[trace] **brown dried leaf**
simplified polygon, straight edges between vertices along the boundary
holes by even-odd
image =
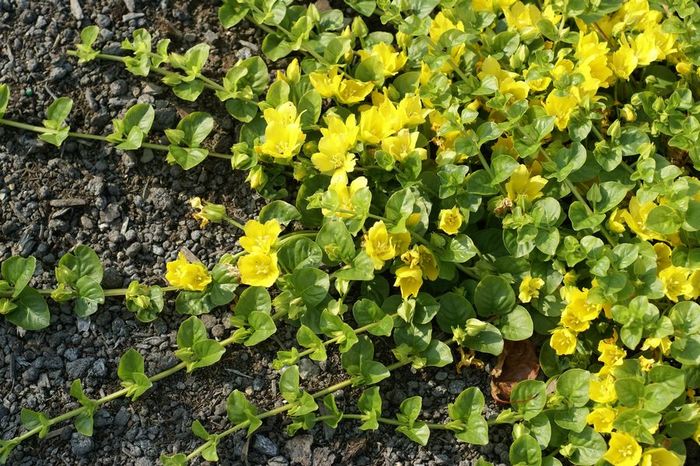
[[[511,393],[516,383],[523,380],[535,379],[539,372],[539,364],[537,354],[533,343],[527,339],[523,341],[505,341],[503,352],[499,355],[496,366],[491,370],[491,394],[494,400],[500,403],[509,403]]]

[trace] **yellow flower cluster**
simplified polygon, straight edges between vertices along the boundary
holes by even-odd
[[[692,270],[688,268],[672,265],[671,260],[672,249],[665,243],[656,243],[654,247],[657,257],[657,270],[658,276],[663,286],[663,291],[667,298],[676,303],[681,296],[689,300],[697,299],[700,295],[700,270]]]
[[[389,233],[384,222],[380,220],[374,223],[364,236],[364,241],[363,245],[366,253],[372,259],[375,270],[379,270],[384,266],[385,262],[391,260],[407,251],[411,240],[409,233],[393,234]]]
[[[623,3],[622,7],[612,16],[604,17],[590,27],[581,20],[576,20],[580,31],[578,40],[574,48],[575,62],[563,57],[559,58],[550,73],[552,79],[556,81],[565,77],[569,78],[576,74],[582,76],[583,80],[579,84],[569,86],[567,90],[555,89],[549,93],[543,103],[546,113],[554,117],[558,130],[565,130],[575,109],[595,99],[599,88],[607,88],[617,79],[627,80],[638,66],[646,66],[655,61],[662,60],[676,51],[674,34],[663,31],[661,23],[663,16],[660,11],[650,10],[648,0],[631,0]],[[540,12],[535,5],[523,5],[518,2],[511,7],[503,8],[508,26],[523,33],[533,32],[540,17],[556,22],[552,15]],[[499,89],[503,83],[499,78]],[[545,90],[548,84],[539,90]]]
[[[332,176],[328,191],[333,193],[338,198],[338,208],[334,212],[322,207],[322,212],[324,216],[332,215],[341,218],[347,219],[355,217],[355,207],[353,203],[353,197],[362,189],[367,187],[367,180],[364,176],[356,178],[350,182],[346,173],[342,171],[338,171]]]
[[[315,168],[323,174],[330,175],[352,172],[355,167],[355,155],[350,152],[352,148],[356,145],[359,131],[356,120],[355,115],[351,113],[344,122],[338,115],[331,114],[326,119],[327,127],[321,129],[322,136],[319,141],[318,146],[318,152],[312,155],[311,160]]]
[[[359,129],[359,141],[369,145],[381,145],[383,150],[392,155],[396,160],[401,161],[411,152],[416,149],[418,133],[409,132],[409,129],[422,124],[430,110],[423,109],[420,97],[415,95],[407,95],[395,105],[387,95],[376,92],[372,96],[372,106],[361,107]],[[427,153],[424,149],[419,152],[422,159],[427,158]]]
[[[190,262],[182,252],[179,252],[177,260],[166,263],[166,272],[165,277],[170,285],[179,289],[189,291],[203,291],[212,281],[212,277],[205,266],[200,262]]]
[[[534,277],[527,275],[521,282],[519,286],[519,298],[521,302],[525,303],[529,303],[534,298],[538,298],[540,293],[539,290],[543,287],[545,283],[543,279],[538,277]]]
[[[355,104],[364,101],[374,88],[374,83],[370,82],[364,82],[354,79],[343,77],[338,66],[333,66],[324,71],[314,72],[309,75],[310,81],[315,90],[324,98],[333,98],[342,104]]]
[[[268,221],[263,224],[255,220],[248,221],[244,228],[245,235],[239,239],[239,243],[247,254],[242,256],[237,263],[242,283],[251,286],[271,287],[279,276],[279,272],[275,250],[278,237],[282,230],[278,221],[273,219]]]
[[[388,77],[396,75],[405,65],[407,61],[407,55],[403,52],[397,52],[392,45],[382,42],[380,42],[372,47],[370,51],[365,50],[361,50],[357,52],[362,62],[371,59],[377,60],[381,65],[384,77]]]
[[[394,285],[400,287],[401,293],[404,300],[412,296],[417,296],[425,278],[432,281],[438,279],[438,268],[436,259],[430,250],[426,247],[422,245],[417,245],[400,256],[404,264],[395,271],[396,279]]]
[[[298,153],[306,137],[301,128],[300,118],[297,114],[297,110],[295,106],[292,102],[286,102],[275,108],[268,108],[263,113],[264,118],[267,125],[263,144],[256,146],[256,152],[267,155],[279,160],[288,160]]]
[[[565,287],[563,290],[567,304],[560,318],[560,327],[554,330],[550,339],[550,345],[555,351],[557,355],[564,355],[573,354],[576,348],[577,340],[577,334],[587,330],[590,326],[591,322],[597,318],[603,307],[602,305],[590,303],[589,298],[589,290],[585,289],[581,290],[575,287]]]

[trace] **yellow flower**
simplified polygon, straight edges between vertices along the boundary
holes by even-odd
[[[677,63],[675,67],[677,73],[681,75],[686,76],[691,74],[693,70],[693,65],[690,63],[686,61],[682,61],[678,63]]]
[[[166,263],[166,272],[165,277],[169,284],[179,289],[190,291],[202,291],[212,282],[212,278],[207,269],[203,264],[199,262],[193,263],[188,261],[184,254],[180,251],[177,260]]]
[[[416,148],[416,144],[419,136],[419,132],[415,132],[411,133],[409,130],[404,128],[395,135],[387,138],[382,141],[382,150],[388,153],[397,161],[402,162],[414,151],[418,154],[421,160],[425,160],[427,157],[427,151],[423,148]]]
[[[633,41],[632,47],[637,58],[639,66],[645,66],[657,60],[662,52],[657,46],[656,41],[656,35],[654,31],[650,29],[648,29],[636,36]]]
[[[621,212],[617,207],[611,213],[607,222],[607,225],[610,231],[620,234],[625,231],[624,223]]]
[[[397,52],[392,45],[382,42],[380,42],[373,46],[371,51],[361,50],[357,52],[363,62],[371,58],[375,58],[381,63],[383,73],[385,77],[393,76],[401,70],[407,61],[407,55],[403,52]]]
[[[567,308],[562,313],[560,319],[560,323],[566,328],[578,333],[582,332],[586,330],[590,327],[590,320],[584,319],[579,313],[574,310]]]
[[[671,265],[662,270],[658,275],[663,285],[663,291],[667,298],[674,302],[678,301],[680,295],[692,295],[693,287],[688,279],[689,275],[688,269]]]
[[[534,278],[529,275],[528,274],[521,282],[519,286],[519,297],[520,301],[524,303],[528,303],[534,298],[539,298],[539,291],[544,284],[544,280],[538,277]]]
[[[367,232],[364,238],[364,247],[367,254],[372,260],[374,264],[374,268],[377,270],[381,269],[386,261],[393,259],[396,255],[396,250],[391,237],[383,221],[377,221]]]
[[[353,196],[359,191],[367,186],[367,179],[364,177],[359,177],[355,179],[348,185],[348,178],[345,173],[341,172],[332,177],[328,190],[336,195],[339,203],[338,208],[341,212],[332,212],[326,209],[322,209],[323,216],[327,216],[332,214],[340,218],[350,218],[354,217]]]
[[[577,337],[575,333],[565,328],[557,328],[552,333],[550,340],[550,345],[555,351],[558,356],[573,354],[575,351],[577,343]]]
[[[380,144],[383,140],[397,132],[401,127],[401,118],[397,109],[389,99],[385,99],[380,105],[374,105],[361,112],[360,117],[359,140],[365,143],[375,145]]]
[[[356,119],[354,114],[349,115],[345,122],[338,116],[331,114],[327,120],[327,128],[322,128],[321,132],[323,136],[319,139],[318,148],[319,152],[312,155],[311,160],[315,168],[324,174],[331,175],[339,171],[346,173],[354,170],[355,164],[355,156],[347,151],[355,146],[359,129],[356,123]]]
[[[641,350],[644,351],[649,349],[653,349],[660,348],[663,355],[667,355],[670,350],[671,342],[668,337],[658,338],[660,337],[650,337],[646,338],[642,345]]]
[[[608,87],[607,81],[611,78],[613,74],[612,70],[608,67],[608,47],[606,43],[600,41],[597,32],[594,31],[587,34],[580,33],[578,41],[575,48],[575,56],[578,60],[576,71],[584,76],[584,81],[582,85],[583,90],[589,92],[594,95],[599,87]]]
[[[618,346],[610,340],[601,340],[598,344],[597,348],[600,355],[598,359],[600,362],[609,367],[621,365],[626,355],[626,351]]]
[[[620,432],[612,432],[609,443],[609,447],[603,458],[614,466],[637,466],[641,458],[642,448],[632,436],[628,434]]]
[[[460,210],[456,205],[451,209],[442,209],[439,214],[439,227],[441,230],[449,235],[454,235],[458,233],[460,228],[462,225],[464,218]]]
[[[219,223],[226,217],[226,210],[224,205],[210,203],[206,201],[202,201],[198,196],[190,199],[190,204],[193,209],[199,210],[193,214],[193,219],[200,221],[200,227],[203,228],[210,222]]]
[[[339,74],[339,69],[336,65],[325,71],[317,71],[310,73],[309,78],[312,85],[317,92],[324,98],[329,98],[334,97],[338,94],[342,80],[342,75]]]
[[[255,252],[250,254],[242,256],[238,261],[238,267],[241,277],[241,283],[251,286],[269,287],[273,285],[279,276],[279,270],[277,264],[277,259],[276,254],[259,252]]]
[[[265,132],[265,139],[263,144],[255,147],[259,152],[279,159],[291,159],[294,155],[298,153],[306,137],[301,129],[300,118],[297,114],[296,108],[292,102],[286,102],[276,108],[270,108],[265,110],[263,115],[267,124]]]
[[[396,278],[394,286],[399,286],[404,300],[411,296],[416,297],[423,282],[421,267],[402,266],[395,271]]]
[[[423,276],[429,280],[433,281],[438,278],[438,268],[436,259],[430,250],[426,246],[418,245],[402,254],[401,257],[402,261],[412,268],[418,267],[421,269]]]
[[[616,76],[623,79],[627,79],[637,66],[638,60],[633,49],[628,42],[626,37],[623,34],[620,38],[620,47],[611,55],[610,64],[612,70]]]
[[[537,6],[532,4],[524,5],[521,1],[517,1],[510,7],[504,8],[503,11],[507,25],[512,29],[516,29],[522,35],[534,36],[538,31],[536,26],[542,16]]]
[[[343,79],[340,84],[336,97],[340,103],[348,105],[358,103],[364,101],[367,96],[371,93],[374,88],[374,83],[370,82],[365,82],[354,79]]]
[[[400,125],[403,127],[413,127],[424,123],[427,115],[431,113],[431,109],[423,109],[421,98],[417,95],[407,95],[397,104],[397,110],[400,120]]]
[[[671,257],[672,253],[671,248],[667,244],[662,242],[658,242],[653,245],[656,254],[657,260],[657,271],[661,271],[672,265]]]
[[[588,414],[586,421],[589,425],[592,425],[595,431],[601,433],[611,433],[613,428],[613,423],[617,415],[616,410],[608,407],[597,407]]]
[[[461,20],[456,23],[452,22],[441,10],[433,19],[430,25],[429,34],[431,40],[437,43],[445,32],[456,29],[460,31],[464,31],[464,26]]]
[[[452,30],[464,31],[464,24],[460,21],[454,23],[440,11],[432,21],[429,30],[430,39],[435,43],[437,43],[445,32]],[[466,50],[466,47],[463,43],[452,47],[450,51],[450,56],[454,62],[458,63]],[[448,61],[441,66],[440,71],[444,73],[450,73],[452,70],[452,66]]]
[[[244,227],[245,235],[239,239],[239,243],[244,250],[249,253],[267,253],[272,250],[282,229],[277,220],[273,219],[262,224],[256,220],[251,220],[246,223]]]
[[[691,274],[689,278],[689,282],[691,286],[691,293],[684,296],[688,299],[697,299],[700,295],[700,270],[696,270]]]
[[[277,72],[276,79],[284,81],[290,83],[297,83],[300,79],[301,75],[299,63],[298,58],[294,58],[288,66],[285,73],[279,70]]]
[[[679,457],[674,453],[664,448],[659,447],[646,450],[643,455],[641,461],[640,466],[682,466],[683,463]]]
[[[521,100],[527,97],[530,88],[526,82],[522,81],[514,81],[519,75],[512,72],[506,71],[502,69],[499,62],[492,56],[487,56],[481,64],[481,71],[476,75],[481,79],[487,76],[495,76],[499,82],[499,91],[504,94],[512,94],[516,100]]]
[[[563,131],[567,128],[569,120],[573,111],[578,105],[578,99],[570,94],[560,95],[559,91],[555,89],[547,96],[544,105],[545,112],[550,116],[555,117],[555,124],[560,131]]]
[[[572,73],[575,67],[574,63],[570,60],[563,58],[559,58],[551,72],[552,77],[557,80]]]
[[[352,104],[362,102],[371,92],[374,88],[374,84],[370,82],[366,83],[355,79],[344,79],[340,73],[338,66],[333,66],[325,71],[318,71],[310,73],[309,78],[312,85],[317,92],[324,98],[336,98],[341,104]]]
[[[590,398],[595,402],[603,404],[613,403],[617,400],[617,396],[614,383],[615,381],[613,377],[609,374],[593,374],[590,381],[589,390]]]
[[[650,359],[643,356],[639,356],[638,361],[639,359],[641,370],[644,372],[649,372],[655,363],[656,362],[654,359]]]
[[[547,184],[547,180],[539,175],[532,176],[526,165],[519,165],[512,174],[505,186],[508,197],[515,203],[522,195],[530,201],[534,201],[543,195],[542,192],[543,187]]]

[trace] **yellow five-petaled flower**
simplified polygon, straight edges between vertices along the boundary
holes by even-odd
[[[190,291],[202,291],[212,282],[212,278],[207,269],[201,262],[192,262],[188,261],[184,254],[180,251],[177,260],[166,263],[166,272],[165,277],[169,284],[180,289]]]

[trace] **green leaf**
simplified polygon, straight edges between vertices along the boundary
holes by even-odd
[[[181,323],[178,330],[176,339],[178,348],[190,348],[194,346],[194,344],[200,341],[206,340],[208,336],[206,328],[203,322],[199,318],[192,316]]]
[[[540,466],[542,463],[542,452],[536,439],[526,433],[517,438],[510,447],[509,456],[510,461],[513,466]]]
[[[499,329],[504,339],[514,341],[520,341],[532,337],[534,326],[530,313],[522,306],[519,305],[514,307],[512,311],[502,316],[499,320]]]
[[[243,393],[236,389],[231,393],[227,399],[227,415],[229,420],[234,424],[239,424],[247,421],[250,423],[248,427],[248,436],[250,436],[262,425],[262,421],[257,417],[258,409],[248,401]]]
[[[59,97],[47,108],[46,115],[48,121],[54,123],[54,126],[48,126],[52,129],[59,129],[70,113],[74,102],[68,97]]]
[[[285,242],[278,250],[278,263],[283,272],[290,273],[297,269],[312,267],[316,267],[320,265],[322,261],[323,253],[321,249],[315,242],[308,238],[304,237],[297,237]]]
[[[313,349],[313,351],[309,356],[310,359],[317,361],[324,361],[327,359],[327,355],[323,341],[308,327],[304,325],[301,325],[296,334],[297,343],[303,347],[309,349]]]
[[[184,170],[188,170],[196,166],[206,159],[209,150],[200,148],[186,148],[170,145],[168,148],[167,161],[171,163],[176,163],[181,166]]]
[[[510,401],[513,408],[527,420],[531,419],[539,414],[545,406],[546,401],[545,382],[534,380],[525,380],[517,383],[511,394]]]
[[[579,231],[586,229],[594,229],[605,220],[605,214],[599,213],[598,214],[589,212],[585,205],[579,201],[574,201],[570,206],[568,212],[569,219],[574,230]]]
[[[3,279],[9,282],[14,288],[11,298],[17,298],[29,283],[33,275],[36,268],[36,259],[31,256],[27,258],[23,258],[18,256],[13,256],[2,262],[0,270]]]
[[[433,339],[425,350],[420,353],[421,366],[436,367],[443,367],[453,362],[452,352],[449,345],[437,339]]]
[[[252,122],[258,112],[258,105],[252,101],[233,98],[225,101],[225,106],[228,113],[236,119],[244,123]]]
[[[560,408],[552,410],[555,424],[563,429],[574,432],[581,432],[586,426],[586,421],[589,411],[587,407],[570,407],[568,408]]]
[[[364,390],[359,399],[358,404],[359,409],[363,415],[363,422],[359,428],[362,430],[377,430],[379,425],[378,420],[381,416],[382,400],[379,391],[379,387],[374,386]]]
[[[218,17],[222,25],[226,30],[234,26],[244,19],[247,14],[248,14],[249,10],[245,3],[239,0],[225,0],[218,10]]]
[[[661,205],[653,208],[649,213],[646,219],[646,227],[652,230],[665,235],[676,233],[679,231],[683,222],[683,218],[672,208],[665,205]]]
[[[258,311],[252,311],[248,317],[248,323],[253,332],[243,343],[247,346],[254,346],[272,336],[276,331],[276,326],[273,320],[269,313]]]
[[[586,163],[586,149],[581,143],[575,142],[570,147],[561,149],[556,151],[550,155],[552,162],[546,162],[543,164],[544,168],[552,172],[557,181],[562,182],[572,173],[581,168]]]
[[[248,316],[255,311],[267,313],[269,314],[272,308],[270,295],[264,287],[247,287],[241,294],[234,308],[234,312],[237,317],[242,317],[247,320]]]
[[[460,345],[464,347],[489,354],[498,355],[503,351],[504,340],[499,330],[492,324],[472,318],[467,320],[466,327],[466,331],[461,341],[459,341]],[[457,332],[454,337],[457,338]]]
[[[39,438],[44,439],[49,431],[50,426],[48,422],[48,419],[44,413],[31,410],[26,408],[22,408],[20,417],[23,427],[28,430],[32,430],[38,427],[41,428],[38,434]]]
[[[202,112],[192,112],[183,118],[177,125],[177,129],[183,132],[183,138],[182,142],[186,146],[192,148],[198,148],[211,132],[214,127],[214,119],[208,113]]]
[[[56,278],[59,283],[68,285],[75,286],[80,278],[87,276],[99,284],[102,280],[103,274],[103,269],[99,258],[95,252],[89,247],[82,245],[78,245],[72,252],[64,255],[59,261],[56,271]]]
[[[0,82],[0,118],[2,118],[6,112],[8,106],[10,95],[10,89],[8,85]]]
[[[371,334],[377,336],[390,336],[394,326],[394,320],[391,316],[386,314],[372,299],[361,299],[353,305],[352,314],[359,326],[366,326],[373,325],[366,330]]]
[[[449,292],[442,295],[439,300],[440,307],[436,316],[437,322],[441,330],[448,333],[452,332],[452,328],[464,326],[469,318],[474,318],[476,314],[471,304],[463,295],[453,292]]]
[[[585,406],[589,399],[589,390],[590,374],[588,371],[580,369],[569,369],[558,377],[556,388],[558,394],[562,396],[567,404],[574,407],[580,407]]]
[[[177,97],[181,99],[189,102],[193,102],[197,100],[197,99],[205,89],[205,85],[203,81],[197,79],[187,82],[181,82],[173,86],[172,89],[174,93]]]
[[[360,251],[351,262],[351,264],[335,272],[334,277],[338,279],[350,281],[368,281],[374,279],[374,265],[372,259],[367,255],[365,251]]]
[[[279,383],[279,390],[282,396],[287,402],[292,403],[296,402],[299,398],[301,394],[299,386],[299,371],[298,366],[294,365],[285,369],[280,378]]]
[[[139,352],[132,348],[127,351],[120,359],[118,370],[118,376],[122,382],[122,386],[128,390],[127,396],[131,397],[133,402],[137,399],[152,387],[152,381],[145,375],[144,360]]]
[[[515,294],[511,286],[506,279],[500,276],[490,275],[482,279],[476,287],[474,291],[474,302],[478,315],[485,316],[501,315],[509,312],[515,307]]]
[[[460,441],[477,445],[486,445],[488,442],[488,425],[482,414],[485,404],[483,393],[476,387],[470,387],[460,393],[453,403],[448,404],[448,411],[449,417],[454,421],[447,424],[455,433],[456,438]]]
[[[316,237],[316,243],[320,246],[328,260],[334,263],[341,262],[350,263],[355,257],[356,251],[352,236],[348,230],[344,222],[340,220],[331,220],[324,224],[319,231]]]
[[[566,456],[574,465],[589,466],[598,463],[607,449],[607,445],[603,437],[590,427],[586,427],[580,432],[569,432],[568,439],[570,447],[566,450]]]
[[[83,276],[76,282],[75,287],[78,295],[74,304],[74,311],[77,316],[83,318],[87,317],[97,312],[99,305],[104,303],[105,297],[102,287],[92,278],[87,276]]]
[[[288,55],[293,51],[292,44],[279,35],[270,33],[266,35],[262,43],[262,51],[273,62],[281,59]]]
[[[305,267],[294,270],[289,277],[289,285],[295,297],[300,297],[306,306],[311,307],[318,305],[327,297],[330,283],[328,275],[324,272],[315,268]]]
[[[39,294],[36,290],[26,287],[12,303],[17,307],[4,316],[11,323],[26,330],[40,330],[49,326],[50,322],[50,312],[47,304],[43,296]]]
[[[264,223],[270,220],[277,220],[280,224],[285,225],[294,220],[300,220],[301,215],[296,207],[282,200],[276,200],[267,204],[260,210],[259,217],[259,222]]]
[[[325,409],[324,418],[325,416],[324,423],[335,430],[342,418],[343,413],[338,408],[333,394],[329,394],[324,397],[323,402]],[[327,416],[331,416],[330,420]]]
[[[189,462],[185,454],[181,453],[176,454],[172,455],[161,454],[159,459],[163,466],[187,466]]]

